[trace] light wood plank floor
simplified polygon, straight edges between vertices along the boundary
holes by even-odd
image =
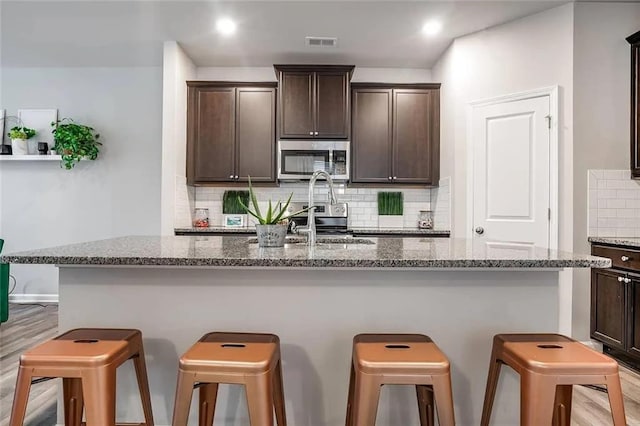
[[[10,321],[0,326],[0,426],[8,426],[19,356],[24,350],[57,334],[57,305],[50,305],[46,307],[17,305],[12,305],[10,309]],[[580,386],[575,386],[574,391],[572,426],[603,426],[612,424],[606,393]],[[51,426],[56,424],[56,399],[57,387],[55,381],[37,384],[31,389],[26,426]],[[640,426],[640,375],[622,366],[621,371],[622,386],[625,396],[625,405],[628,425]]]

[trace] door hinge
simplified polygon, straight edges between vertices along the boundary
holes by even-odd
[[[551,218],[551,210],[552,209],[548,208],[548,219],[550,222]]]
[[[550,119],[552,119],[551,115],[547,115],[546,117],[545,115],[545,120],[546,118],[548,128],[551,129],[552,120]]]

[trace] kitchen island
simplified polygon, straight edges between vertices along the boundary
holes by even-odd
[[[492,336],[500,332],[554,332],[559,330],[558,274],[562,268],[610,266],[610,259],[539,249],[514,249],[507,244],[477,245],[467,240],[432,238],[382,238],[321,240],[315,248],[293,242],[282,248],[260,248],[246,236],[181,236],[173,237],[127,237],[7,255],[0,261],[13,263],[50,264],[59,265],[59,330],[81,327],[134,327],[143,331],[156,425],[170,425],[179,355],[208,330],[273,332],[281,337],[287,414],[290,426],[344,425],[352,336],[362,332],[390,332],[423,333],[432,337],[451,360],[453,390],[457,425],[479,425]],[[383,387],[377,425],[418,425],[415,391],[407,387]],[[518,425],[519,378],[506,368],[498,389],[492,425]],[[216,425],[248,425],[243,389],[237,386],[221,387],[216,413]],[[133,421],[142,417],[131,366],[121,368],[118,375],[118,419]],[[193,402],[190,425],[198,423]]]

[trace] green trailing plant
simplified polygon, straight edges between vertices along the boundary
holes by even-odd
[[[403,192],[378,192],[378,215],[403,215]]]
[[[24,139],[24,140],[32,138],[36,134],[35,130],[26,127],[20,126],[16,126],[9,130],[8,135],[10,139]]]
[[[238,196],[237,200],[246,212],[256,218],[261,225],[270,225],[279,224],[286,221],[289,216],[293,216],[308,210],[307,208],[287,215],[287,209],[290,203],[293,193],[290,194],[286,202],[277,201],[274,205],[270,199],[269,201],[267,210],[264,215],[263,215],[259,207],[256,195],[253,190],[250,177],[249,178],[249,197],[253,210],[249,207],[249,203],[244,203]]]
[[[99,148],[102,144],[98,141],[101,136],[95,132],[93,128],[85,125],[75,123],[72,119],[65,118],[52,123],[54,137],[55,143],[54,148],[62,158],[62,166],[68,170],[73,168],[77,162],[84,158],[95,160],[98,156]]]
[[[233,191],[229,190],[224,192],[223,197],[223,214],[245,214],[246,210],[244,209],[243,205],[249,205],[249,191]]]

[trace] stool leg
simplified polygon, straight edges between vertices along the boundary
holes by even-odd
[[[208,383],[202,385],[199,390],[199,426],[211,426],[213,425],[218,388],[218,383]]]
[[[521,376],[521,426],[533,426],[548,425],[552,423],[554,407],[556,384],[553,378],[548,378],[542,375],[533,373],[523,373]]]
[[[13,403],[9,426],[22,426],[24,422],[31,384],[31,370],[24,367],[19,367],[16,383],[16,386]]]
[[[87,426],[115,426],[115,401],[116,373],[114,368],[103,367],[89,370],[83,373],[82,384],[83,396],[85,403]]]
[[[276,417],[277,425],[280,426],[286,426],[286,422],[285,401],[283,379],[281,360],[278,360],[275,368],[275,372],[273,380],[274,386],[274,405]]]
[[[142,405],[145,421],[145,426],[154,426],[154,422],[151,402],[150,391],[147,372],[145,359],[142,344],[140,344],[139,351],[137,355],[133,359]]]
[[[82,392],[82,383],[80,378],[63,378],[64,411],[65,426],[80,426],[82,422],[82,419],[84,404]]]
[[[614,424],[614,426],[626,426],[626,418],[624,408],[623,396],[621,386],[620,378],[618,373],[605,376],[609,400]]]
[[[381,385],[377,377],[372,375],[356,372],[355,381],[353,416],[353,426],[374,426],[376,421]]]
[[[490,421],[491,414],[499,379],[502,363],[497,356],[497,350],[494,343],[494,347],[492,351],[486,387],[481,420],[481,426],[488,426]]]
[[[273,421],[274,399],[273,401],[272,371],[266,373],[247,377],[245,384],[250,421],[251,426],[273,426]]]
[[[188,421],[189,413],[193,390],[193,385],[196,377],[192,374],[179,370],[175,398],[172,426],[186,426]]]
[[[552,425],[555,426],[570,426],[571,420],[572,396],[573,385],[557,385],[554,405],[554,415]]]
[[[455,420],[453,398],[450,374],[443,375],[432,376],[433,384],[433,389],[439,425],[442,426],[455,426]]]
[[[355,378],[355,372],[353,362],[351,362],[350,371],[349,387],[347,405],[347,412],[346,417],[345,426],[352,426],[353,424],[354,400]]]
[[[429,386],[425,385],[417,385],[416,388],[417,397],[419,409],[420,426],[435,426],[434,421],[433,391]]]

